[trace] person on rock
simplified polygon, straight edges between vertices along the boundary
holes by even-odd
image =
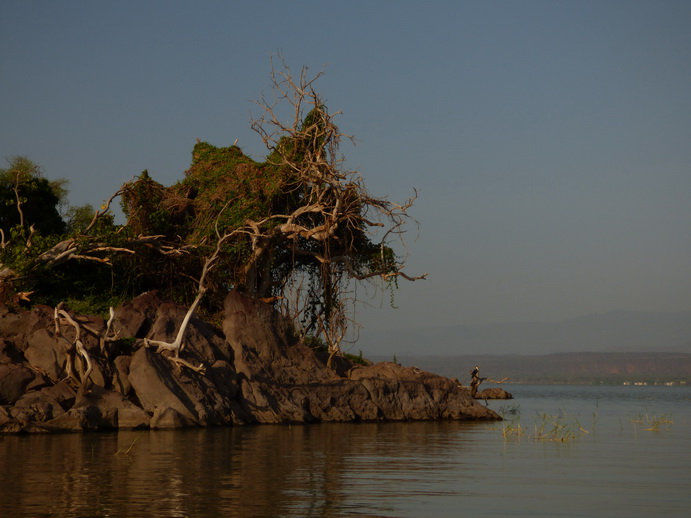
[[[479,385],[488,378],[481,378],[479,375],[479,366],[475,366],[471,373],[471,381],[470,385],[471,389],[471,395],[474,399],[477,394]]]

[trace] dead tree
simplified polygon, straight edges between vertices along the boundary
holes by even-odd
[[[399,204],[369,193],[359,172],[347,169],[339,145],[353,138],[341,132],[334,121],[340,112],[330,113],[314,86],[322,71],[311,77],[304,66],[296,78],[282,59],[271,71],[272,95],[256,101],[262,112],[251,124],[270,152],[265,163],[258,163],[243,154],[237,146],[223,149],[223,158],[204,162],[196,169],[196,145],[192,166],[183,181],[167,189],[144,174],[115,193],[81,234],[64,239],[36,257],[32,274],[41,274],[72,261],[94,262],[117,267],[137,278],[131,285],[119,284],[116,295],[122,296],[136,290],[167,288],[169,295],[179,295],[192,301],[173,342],[147,341],[182,366],[185,335],[194,312],[202,308],[219,312],[227,289],[236,289],[261,300],[270,300],[286,315],[300,318],[295,324],[300,334],[321,339],[330,352],[330,360],[341,351],[341,345],[357,325],[353,312],[359,297],[358,286],[378,282],[385,287],[394,287],[399,278],[414,282],[427,276],[406,273],[406,261],[404,239],[407,225],[416,222],[408,213],[418,194]],[[128,224],[100,230],[111,201],[121,195]],[[0,265],[0,289],[20,276]],[[155,269],[158,259],[170,269]],[[0,246],[6,246],[6,237],[0,234]],[[199,371],[203,366],[186,365]],[[22,290],[33,289],[24,282]],[[202,146],[201,156],[210,151]]]
[[[196,366],[185,360],[180,357],[180,353],[184,347],[184,338],[188,328],[191,319],[207,290],[206,282],[208,273],[216,266],[224,244],[229,239],[234,236],[235,232],[227,232],[221,235],[218,226],[218,217],[215,224],[216,243],[213,253],[205,260],[200,277],[197,284],[197,294],[184,317],[174,341],[168,342],[144,339],[145,347],[156,346],[159,353],[163,351],[171,351],[173,356],[168,358],[178,365],[184,366],[196,372],[203,374],[205,373],[205,366],[201,364]]]
[[[124,187],[115,192],[110,198],[94,215],[91,222],[81,234],[68,237],[36,256],[30,269],[30,274],[21,274],[0,263],[0,291],[11,291],[9,287],[17,280],[31,278],[31,275],[41,275],[70,261],[83,261],[94,262],[110,266],[112,264],[111,255],[136,255],[138,249],[145,248],[153,249],[162,254],[181,254],[186,252],[185,247],[176,247],[167,243],[164,235],[141,235],[134,237],[120,240],[118,246],[107,244],[102,236],[92,232],[97,223],[109,213],[110,206],[114,199],[122,195]],[[28,253],[31,246],[32,235],[36,234],[32,225],[22,247]],[[0,228],[0,245],[4,250],[9,244]],[[17,209],[22,219],[21,202],[17,200]]]
[[[247,221],[246,232],[251,235],[253,254],[246,266],[246,273],[256,275],[263,265],[270,264],[272,251],[281,247],[290,250],[296,264],[301,264],[311,272],[309,289],[302,289],[305,270],[297,266],[278,288],[282,310],[287,314],[307,315],[309,331],[326,342],[331,358],[340,352],[341,344],[350,328],[356,323],[352,317],[352,303],[356,300],[350,283],[376,278],[390,282],[399,277],[411,281],[424,279],[427,275],[411,276],[404,271],[405,262],[397,259],[389,243],[394,237],[403,245],[404,224],[414,220],[407,213],[416,198],[416,192],[406,203],[398,204],[371,195],[366,189],[360,173],[344,168],[344,159],[339,153],[340,142],[354,138],[341,132],[333,120],[341,112],[329,113],[322,98],[314,89],[314,83],[323,75],[322,71],[311,77],[304,66],[296,78],[279,55],[279,64],[272,63],[271,81],[273,96],[256,101],[263,113],[251,123],[270,151],[269,162],[282,170],[287,178],[287,190],[302,201],[289,212],[269,215],[264,221]],[[260,296],[265,296],[263,284],[257,283],[255,288]]]
[[[90,382],[90,376],[93,370],[93,361],[84,344],[82,338],[83,331],[89,333],[98,339],[100,352],[105,354],[108,344],[118,339],[118,334],[113,332],[112,326],[115,316],[113,309],[110,310],[110,317],[106,325],[105,331],[101,332],[88,325],[81,323],[75,318],[69,314],[62,302],[54,308],[55,339],[65,345],[65,369],[67,377],[77,384],[80,388],[88,389]],[[66,324],[74,329],[74,339],[70,341],[61,328]]]
[[[89,378],[93,368],[92,361],[81,339],[81,327],[63,308],[62,302],[54,310],[55,335],[57,340],[63,342],[66,346],[65,354],[66,360],[65,368],[68,378],[72,379],[80,386],[88,387]],[[62,331],[62,327],[63,321],[67,323],[73,327],[75,335],[74,341],[70,342],[65,336]],[[82,362],[81,366],[75,366],[75,361],[77,357],[81,358]]]

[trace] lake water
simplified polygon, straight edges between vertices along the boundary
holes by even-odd
[[[224,429],[33,436],[0,436],[0,517],[328,517],[351,516],[413,517],[493,516],[598,517],[691,517],[691,387],[532,386],[507,385],[515,400],[489,402],[490,406],[506,415],[504,423],[471,423],[449,422],[240,427]]]

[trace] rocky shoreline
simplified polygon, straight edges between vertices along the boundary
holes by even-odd
[[[70,315],[83,331],[81,341],[92,365],[87,383],[77,383],[78,375],[69,376],[69,344],[76,340],[77,329],[65,328],[64,341],[57,338],[54,308],[39,305],[28,311],[16,312],[0,307],[0,433],[44,433],[243,425],[247,424],[429,420],[498,420],[500,416],[470,396],[468,388],[449,378],[388,362],[362,366],[339,357],[333,370],[326,367],[326,356],[310,349],[292,335],[290,325],[270,306],[232,291],[225,300],[225,314],[221,329],[192,316],[178,362],[171,358],[171,353],[147,345],[147,341],[174,341],[187,309],[161,299],[156,292],[147,292],[117,309],[111,323],[115,338],[104,342],[107,324],[102,318]],[[479,398],[498,397],[480,393]],[[511,398],[507,392],[498,396]]]

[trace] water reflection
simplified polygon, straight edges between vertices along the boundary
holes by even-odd
[[[352,498],[353,492],[368,492],[370,498],[389,491],[405,479],[424,480],[417,490],[428,494],[438,482],[436,474],[458,468],[448,460],[450,448],[457,455],[471,439],[474,425],[459,423],[388,423],[355,425],[273,426],[202,430],[133,432],[110,434],[36,436],[7,436],[0,438],[3,469],[0,481],[5,516],[132,516],[144,514],[151,516],[334,516],[344,508],[344,498]],[[465,434],[449,434],[449,427],[469,432]],[[384,470],[372,472],[373,464]]]
[[[529,427],[536,413],[565,410],[576,415],[590,433],[567,444],[524,440],[504,441],[497,424],[452,422],[239,427],[222,429],[35,436],[0,436],[0,517],[85,517],[89,516],[210,517],[224,516],[309,517],[367,516],[425,517],[467,515],[582,516],[686,516],[691,504],[691,451],[689,391],[666,392],[653,390],[621,393],[608,389],[555,388],[549,398],[545,388],[516,387],[519,397],[511,404],[520,407],[522,424]],[[629,420],[636,413],[644,412],[649,404],[651,411],[662,411],[673,416],[674,424],[664,433],[647,432]]]

